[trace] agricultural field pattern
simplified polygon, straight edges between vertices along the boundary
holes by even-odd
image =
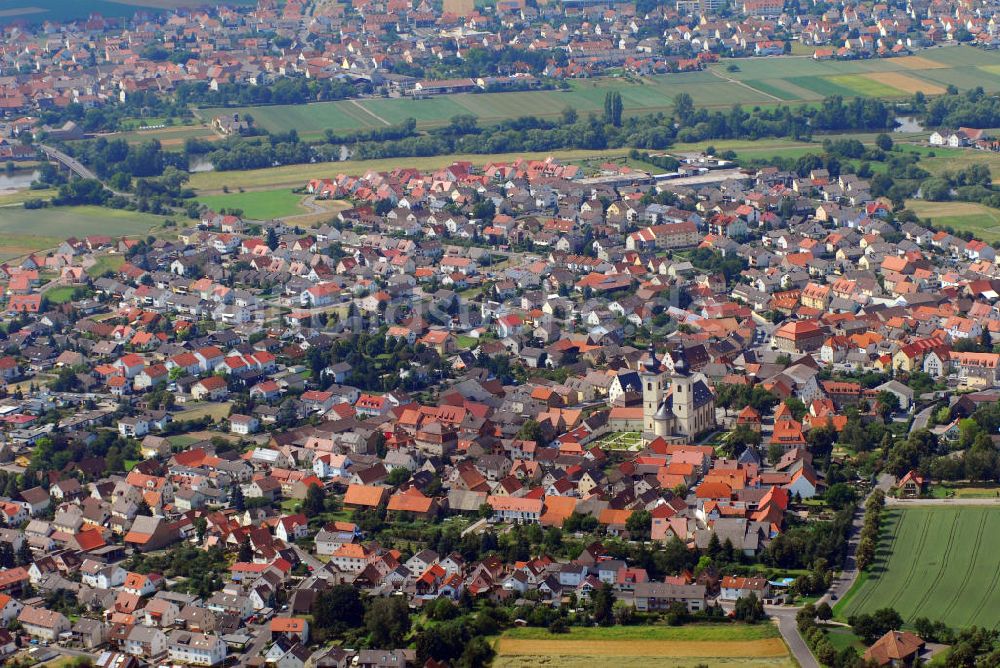
[[[569,89],[498,93],[464,93],[420,99],[400,98],[379,98],[315,103],[307,105],[281,105],[239,108],[242,113],[251,113],[258,126],[277,133],[295,128],[302,136],[317,135],[328,129],[339,132],[393,125],[414,117],[419,127],[443,126],[456,114],[472,114],[484,125],[529,114],[552,119],[569,106],[584,114],[601,112],[606,92],[615,91],[621,93],[626,116],[670,111],[675,95],[688,92],[696,105],[708,107],[758,106],[817,102],[828,96],[906,98],[919,91],[931,95],[943,93],[950,83],[963,90],[980,86],[989,91],[1000,91],[1000,55],[963,46],[928,50],[919,56],[851,61],[817,61],[807,56],[741,59],[714,64],[707,71],[650,76],[639,79],[600,78],[571,81]],[[224,111],[217,108],[199,110],[198,115],[207,120]],[[732,63],[737,70],[728,71]]]
[[[865,580],[838,609],[845,618],[856,613],[869,613],[884,607],[894,608],[906,619],[925,617],[959,628],[975,625],[994,629],[1000,622],[1000,606],[996,605],[1000,581],[1000,509],[994,506],[960,507],[924,507],[886,510],[875,563]]]

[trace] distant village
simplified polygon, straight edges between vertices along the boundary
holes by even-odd
[[[171,93],[182,85],[202,85],[210,93],[228,85],[262,87],[283,79],[351,83],[373,93],[419,97],[453,92],[522,90],[565,79],[598,76],[614,70],[637,76],[699,69],[722,56],[772,56],[786,54],[793,42],[800,44],[817,60],[891,57],[947,42],[966,42],[996,49],[1000,34],[993,6],[979,2],[957,7],[949,3],[911,2],[905,10],[871,2],[831,6],[823,12],[788,12],[779,0],[743,0],[722,16],[717,0],[680,0],[670,4],[620,3],[613,8],[589,2],[536,3],[506,0],[478,8],[469,0],[447,0],[442,6],[404,1],[343,3],[262,0],[255,7],[189,11],[125,20],[96,16],[64,25],[47,22],[33,27],[17,20],[0,27],[0,115],[10,119],[78,104],[88,109],[152,94]],[[489,54],[479,71],[468,72],[470,52]],[[520,60],[503,56],[510,49],[523,53]]]

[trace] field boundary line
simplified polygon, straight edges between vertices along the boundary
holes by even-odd
[[[710,69],[711,73],[715,76],[729,83],[740,86],[780,103],[787,103],[788,101],[774,95],[758,89],[744,82],[721,74],[713,69]]]
[[[948,541],[937,572],[933,580],[925,587],[924,592],[914,608],[914,614],[918,614],[922,607],[933,591],[938,585],[942,576],[947,569],[948,560],[954,545],[954,535],[959,522],[960,513],[956,512],[949,532]],[[973,557],[978,548],[978,544],[981,536],[981,532],[977,537],[977,543],[973,550]],[[957,596],[952,596],[951,607],[957,600]],[[946,613],[942,613],[942,616],[947,617]],[[961,588],[954,593],[957,595]]]
[[[360,104],[360,102],[356,99],[351,99],[350,101],[352,105],[353,105],[362,111],[371,116],[386,126],[391,126],[391,123]]]
[[[976,537],[976,541],[972,551],[968,569],[967,569],[960,585],[953,594],[951,601],[940,615],[947,620],[952,610],[958,601],[958,596],[968,584],[974,566],[982,543],[982,539],[988,512],[983,510]],[[930,592],[930,588],[924,596],[926,597]],[[921,608],[918,604],[917,611]],[[935,581],[935,586],[937,585],[937,581]],[[922,598],[921,604],[924,602]],[[958,517],[958,512],[955,516]]]
[[[968,623],[971,623],[979,617],[987,603],[993,598],[993,594],[1000,580],[1000,568],[994,569],[994,573],[988,588],[985,589],[983,597],[970,618]],[[984,510],[984,516],[988,514],[988,512]]]
[[[930,525],[930,515],[925,518],[917,547],[913,551],[913,559],[907,572],[904,582],[912,582],[913,577],[916,566],[921,556],[926,543],[926,539]],[[901,588],[889,602],[886,607],[894,607],[899,598],[905,590]]]

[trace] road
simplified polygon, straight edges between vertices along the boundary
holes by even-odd
[[[765,611],[777,620],[778,627],[782,637],[788,646],[800,668],[820,668],[820,665],[800,634],[795,620],[798,608],[784,608],[772,606],[766,606]]]
[[[796,620],[796,616],[801,607],[795,606],[775,606],[765,605],[765,611],[777,625],[780,633],[800,668],[820,668],[819,664],[799,632]],[[724,603],[719,601],[724,612],[729,613],[733,611],[734,605],[728,602]]]
[[[81,163],[75,159],[61,151],[55,148],[40,144],[37,146],[51,159],[62,164],[80,177],[86,179],[93,179],[97,180],[99,178],[94,173]]]
[[[311,567],[315,571],[319,571],[324,568],[325,564],[307,552],[296,545],[293,544],[292,546],[299,558],[307,567]]]
[[[930,418],[936,405],[937,404],[931,404],[920,412],[915,416],[910,428],[910,434],[920,429],[926,428]]]
[[[826,602],[832,605],[837,600],[843,597],[853,586],[859,575],[855,560],[855,555],[864,518],[863,502],[855,510],[852,522],[851,534],[848,540],[847,556],[839,576],[835,579],[828,590],[817,602]],[[875,488],[885,492],[890,489],[895,479],[890,475],[882,474],[876,483]],[[886,496],[887,504],[890,498]]]
[[[76,159],[53,147],[40,144],[37,147],[42,150],[50,160],[56,161],[64,166],[81,178],[86,179],[100,180],[97,175]],[[110,188],[105,183],[104,186],[116,196],[130,197],[127,193],[121,193]]]

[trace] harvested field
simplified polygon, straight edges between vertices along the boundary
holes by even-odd
[[[501,638],[498,644],[498,653],[502,655],[593,656],[619,656],[693,658],[780,657],[787,655],[787,650],[781,638],[745,641],[714,641],[616,640],[571,641],[559,640],[522,640]]]
[[[746,668],[789,668],[794,665],[776,627],[769,624],[750,626],[742,625],[700,624],[681,627],[648,626],[598,628],[572,628],[568,634],[554,635],[540,628],[518,628],[507,631],[496,643],[497,656],[493,665],[505,668],[524,668],[541,665],[551,668],[591,668],[596,665],[608,665],[612,658],[618,668],[637,668],[652,664],[678,668],[696,663],[715,668],[741,667]]]
[[[901,65],[906,69],[918,70],[937,69],[946,69],[948,65],[931,59],[919,56],[906,56],[899,58],[893,59],[893,62]]]
[[[888,86],[912,95],[917,92],[922,92],[929,95],[936,95],[946,93],[945,87],[935,83],[925,80],[921,80],[904,73],[898,72],[880,72],[878,73],[869,73],[864,76],[882,85]]]
[[[701,658],[697,659],[687,658],[655,657],[655,661],[649,657],[618,656],[614,660],[614,668],[648,668],[651,664],[661,668],[690,668],[694,665],[706,668],[792,668],[798,665],[789,658]],[[547,668],[591,668],[607,665],[607,657],[571,656],[497,656],[492,663],[493,668],[536,668],[541,665]]]

